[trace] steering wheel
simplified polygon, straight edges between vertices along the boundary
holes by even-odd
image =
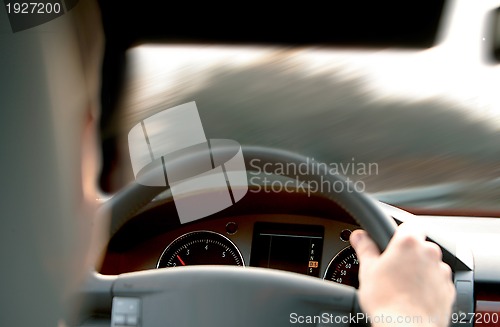
[[[109,287],[113,301],[112,326],[118,326],[122,318],[131,316],[143,327],[163,326],[289,326],[291,317],[306,316],[319,316],[343,326],[350,325],[349,314],[360,312],[355,289],[349,286],[327,282],[317,278],[288,272],[255,267],[211,266],[193,266],[128,273],[115,277]],[[307,165],[310,175],[298,177],[307,181],[341,183],[344,187],[339,192],[328,189],[322,195],[342,208],[354,218],[369,234],[382,252],[386,248],[397,226],[393,219],[385,214],[372,199],[355,189],[350,181],[329,172],[327,166],[288,151],[262,147],[242,147],[246,166],[261,169],[265,163]],[[151,201],[156,195],[165,190],[165,187],[148,187],[135,182],[106,202],[103,209],[110,213],[110,237],[133,216],[136,211]],[[169,167],[182,167],[189,163],[200,159],[203,154],[199,152],[182,153],[170,160]],[[220,146],[212,148],[212,153],[222,158],[233,156],[230,148]],[[130,312],[122,312],[128,305]]]

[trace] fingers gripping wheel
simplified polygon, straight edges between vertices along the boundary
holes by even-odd
[[[359,311],[354,288],[291,273],[258,268],[216,267],[198,266],[133,273],[119,276],[113,287],[113,296],[121,298],[138,298],[141,302],[141,326],[156,326],[167,320],[176,321],[175,325],[192,326],[198,325],[215,326],[253,326],[257,325],[270,326],[288,326],[293,318],[302,315],[330,315],[340,316]],[[343,183],[342,193],[327,189],[323,195],[347,211],[371,236],[381,250],[385,249],[396,229],[396,223],[382,211],[372,199],[358,191],[343,177],[330,174],[326,166],[310,160],[305,157],[286,151],[261,147],[243,147],[243,155],[246,168],[261,169],[265,163],[307,165],[311,173],[306,176],[287,176],[308,182],[313,181],[320,182],[326,180],[332,183]],[[111,231],[116,231],[142,206],[167,187],[147,186],[135,182],[107,203],[112,214]],[[202,159],[207,152],[188,151],[169,159],[169,169],[180,169],[188,163]],[[230,158],[234,156],[234,147],[221,144],[211,148],[213,157]],[[213,294],[217,294],[217,302],[212,299]]]

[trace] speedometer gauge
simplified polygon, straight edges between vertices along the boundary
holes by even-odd
[[[359,283],[358,277],[359,267],[359,263],[356,254],[354,250],[350,245],[342,250],[332,259],[327,268],[325,274],[324,279],[346,285],[352,286],[358,289]]]
[[[160,257],[156,268],[196,265],[229,265],[244,266],[242,255],[234,243],[229,239],[221,234],[209,231],[196,231],[182,235],[169,244]]]

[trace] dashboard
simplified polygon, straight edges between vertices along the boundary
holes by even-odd
[[[115,232],[108,245],[101,265],[88,288],[94,290],[96,285],[107,290],[92,300],[108,298],[110,288],[114,296],[146,296],[140,289],[154,285],[155,294],[166,287],[177,296],[176,276],[184,275],[191,283],[199,270],[193,268],[216,264],[220,267],[242,266],[242,277],[247,267],[260,267],[267,271],[266,278],[271,278],[274,283],[285,283],[289,276],[279,275],[280,281],[273,279],[273,271],[292,271],[294,276],[308,275],[327,280],[323,286],[339,283],[358,287],[358,261],[348,242],[349,231],[361,228],[346,211],[321,196],[306,197],[299,193],[250,193],[241,201],[229,208],[212,216],[184,224],[180,223],[175,212],[175,203],[167,196],[160,196],[137,213]],[[482,318],[500,316],[499,270],[496,249],[486,244],[498,244],[497,231],[500,223],[497,219],[473,217],[454,217],[415,215],[386,204],[378,203],[383,211],[399,222],[411,221],[419,223],[430,238],[443,248],[443,260],[453,268],[455,286],[460,290],[455,310],[462,326],[472,326],[471,313],[476,325],[495,326]],[[235,271],[223,270],[229,281],[240,293],[240,284],[244,280],[234,275]],[[197,295],[210,294],[207,283],[197,281],[203,284],[194,287],[202,287],[208,291]],[[245,288],[250,301],[254,300],[251,288]],[[169,282],[163,280],[159,269],[164,269]],[[155,298],[151,298],[152,303],[162,303]],[[112,310],[105,305],[98,310]],[[320,290],[316,289],[314,293],[317,298]],[[180,266],[194,266],[190,270]],[[460,312],[467,313],[465,317],[459,316]],[[183,289],[184,284],[180,284],[178,289]],[[298,280],[293,279],[296,286]]]
[[[299,214],[292,212],[297,210],[297,201],[286,206],[288,213],[275,213],[227,215],[203,219],[183,225],[179,224],[165,224],[169,219],[168,212],[172,204],[168,201],[160,201],[147,210],[141,212],[112,239],[108,247],[100,272],[105,275],[118,275],[123,273],[160,268],[173,269],[178,266],[203,265],[229,265],[258,267],[282,270],[316,277],[356,287],[358,286],[358,263],[355,253],[349,243],[349,234],[360,226],[350,221],[350,216],[338,208],[328,216]],[[275,210],[279,206],[279,198]],[[265,205],[261,210],[266,211]]]

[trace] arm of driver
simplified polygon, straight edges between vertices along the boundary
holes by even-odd
[[[449,321],[455,296],[455,290],[452,280],[450,267],[442,261],[442,251],[436,244],[425,241],[425,235],[416,231],[410,224],[406,223],[398,227],[386,250],[381,254],[376,245],[365,231],[357,230],[352,233],[350,241],[357,254],[360,264],[359,277],[360,285],[358,294],[361,307],[368,316],[372,318],[372,326],[376,327],[385,326],[423,326],[444,327],[448,326]]]

